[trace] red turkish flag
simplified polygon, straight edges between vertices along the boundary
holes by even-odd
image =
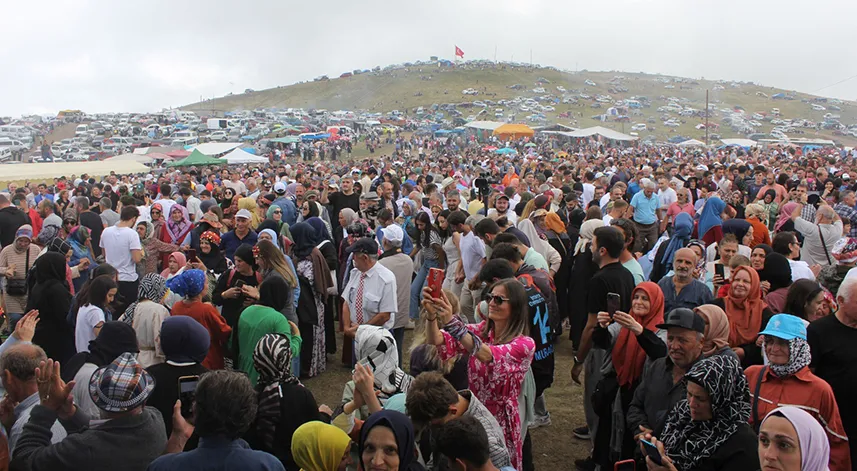
[[[457,46],[455,46],[455,56],[463,58],[464,56],[464,52]]]

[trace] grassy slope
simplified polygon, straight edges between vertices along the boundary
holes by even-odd
[[[740,105],[750,114],[754,112],[769,112],[774,107],[780,108],[783,118],[804,118],[820,122],[825,112],[812,111],[810,105],[799,100],[812,96],[798,93],[796,101],[773,100],[755,95],[758,90],[770,95],[786,91],[769,87],[749,85],[713,92],[715,82],[700,80],[698,85],[675,84],[676,89],[664,89],[665,84],[655,81],[658,75],[611,72],[586,72],[572,74],[546,69],[527,70],[523,68],[485,69],[451,69],[423,66],[421,71],[416,66],[407,71],[402,69],[376,76],[367,74],[321,82],[309,82],[244,94],[228,96],[184,107],[203,113],[272,107],[321,108],[331,110],[365,110],[373,112],[388,112],[395,109],[402,110],[439,103],[456,103],[483,99],[500,100],[517,96],[536,97],[531,91],[538,76],[546,78],[552,83],[544,86],[547,92],[557,96],[556,85],[583,91],[590,95],[608,94],[609,80],[617,74],[626,77],[623,84],[630,92],[610,95],[616,99],[642,95],[650,98],[654,106],[642,110],[643,116],[632,116],[632,122],[643,122],[652,115],[657,119],[655,134],[661,140],[677,134],[703,140],[705,133],[694,128],[703,119],[681,117],[685,121],[680,128],[668,128],[662,125],[657,107],[666,104],[668,97],[687,98],[694,109],[705,109],[705,89],[710,89],[710,101],[720,109]],[[599,109],[590,108],[591,101],[582,101],[583,105],[556,105],[556,112],[548,114],[548,119],[554,122],[584,127],[600,124],[622,131],[622,123],[600,123],[589,118],[603,112],[609,105]],[[830,138],[847,145],[857,145],[857,140],[835,135],[826,130],[819,133],[795,134],[789,137],[809,137]],[[857,121],[857,106],[849,102],[841,105],[843,111],[830,111],[841,115],[841,122],[848,125]],[[461,90],[471,87],[479,89],[481,94],[475,97],[462,95]],[[741,137],[723,126],[718,132],[723,137]],[[573,111],[573,119],[557,118],[562,111]],[[515,83],[524,85],[525,90],[517,91],[506,88]],[[764,122],[758,132],[769,132],[773,126]],[[715,112],[710,117],[711,122],[720,123],[720,115]],[[586,78],[596,82],[597,86],[589,87],[584,84]],[[517,112],[517,121],[525,120],[527,113]],[[480,109],[461,110],[465,117]],[[630,132],[630,123],[623,129]],[[430,75],[433,80],[421,80]],[[644,138],[648,131],[639,134]],[[484,93],[497,95],[486,97]]]

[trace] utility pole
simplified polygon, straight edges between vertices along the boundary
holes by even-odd
[[[530,51],[530,64],[532,70],[533,67],[532,52],[532,48]]]
[[[705,143],[707,147],[709,144],[709,91],[710,90],[706,89],[706,99],[705,122]]]
[[[495,65],[497,62],[497,46],[495,43],[495,48],[494,59]]]

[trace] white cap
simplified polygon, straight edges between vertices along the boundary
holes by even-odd
[[[251,214],[249,210],[245,209],[240,209],[236,214],[236,219],[239,218],[251,219]]]
[[[403,241],[404,237],[404,232],[402,228],[396,224],[390,224],[390,225],[381,229],[383,236],[383,238],[392,242],[399,242]]]
[[[842,176],[842,179],[845,180],[850,180],[850,175],[846,173],[845,172]]]
[[[286,192],[286,185],[282,182],[278,182],[274,184],[273,188],[275,193],[281,194]]]

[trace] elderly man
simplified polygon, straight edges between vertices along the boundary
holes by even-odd
[[[626,427],[637,441],[647,433],[658,435],[662,429],[668,414],[675,404],[687,397],[686,383],[683,379],[686,372],[698,361],[703,358],[703,345],[705,326],[705,320],[691,309],[679,308],[668,312],[663,323],[656,326],[667,331],[668,356],[656,360],[644,370],[641,382],[635,391],[627,414]]]
[[[697,261],[696,253],[692,249],[682,248],[675,252],[673,259],[673,276],[663,278],[657,283],[664,294],[664,311],[669,312],[677,308],[694,308],[700,305],[711,303],[713,297],[711,290],[702,282],[696,279],[693,274]]]
[[[235,250],[241,245],[246,244],[254,247],[258,239],[258,234],[250,228],[251,212],[246,209],[241,209],[236,213],[235,220],[235,228],[221,236],[221,250],[223,250],[226,257],[234,261]]]
[[[29,420],[32,409],[40,403],[37,380],[35,371],[39,364],[47,360],[47,356],[41,347],[28,343],[20,343],[9,348],[0,355],[0,369],[6,394],[0,407],[0,418],[8,437],[9,450],[14,458],[15,448],[25,425]],[[50,426],[51,443],[58,443],[67,436],[66,431],[59,422],[55,422]]]
[[[123,353],[110,364],[95,370],[88,387],[96,406],[104,412],[105,421],[94,428],[89,427],[90,417],[80,411],[71,399],[72,388],[61,379],[60,365],[52,360],[40,363],[37,381],[40,404],[35,406],[17,444],[11,469],[100,469],[127,470],[142,469],[163,453],[167,440],[162,414],[155,409],[144,405],[155,386],[153,378],[147,373],[131,353]],[[61,442],[51,445],[51,428],[58,418],[68,434]]]
[[[348,282],[342,291],[343,305],[343,331],[346,338],[353,341],[358,327],[364,324],[382,326],[387,329],[392,329],[395,324],[396,313],[400,311],[398,307],[396,275],[383,265],[378,263],[378,244],[371,238],[361,238],[348,248],[348,253],[353,255],[353,265]],[[410,294],[410,285],[407,290]]]
[[[814,223],[804,219],[802,215],[803,205],[798,203],[791,215],[796,230],[804,236],[804,242],[800,252],[802,261],[807,262],[810,266],[815,265],[825,266],[837,264],[830,254],[836,242],[842,237],[843,229],[843,223],[835,211],[827,205],[820,206],[816,212]]]
[[[654,182],[645,178],[642,183],[642,191],[634,195],[630,203],[631,208],[629,210],[638,229],[638,238],[635,251],[645,253],[649,252],[654,246],[658,238],[659,226],[659,217],[660,201],[655,191],[656,186]]]
[[[815,374],[827,382],[831,387],[839,407],[840,417],[846,433],[853,445],[853,440],[857,438],[857,404],[853,401],[857,392],[857,278],[846,278],[840,286],[837,295],[839,309],[835,314],[824,317],[810,324],[807,328],[807,340],[810,346],[812,360],[811,367]],[[857,446],[850,446],[851,463],[857,463]]]
[[[413,260],[402,249],[403,242],[406,235],[401,227],[393,223],[380,228],[383,252],[378,260],[379,264],[387,268],[395,276],[397,305],[398,311],[403,315],[397,315],[391,330],[396,341],[399,358],[399,365],[401,368],[402,356],[402,345],[404,341],[404,331],[409,322],[408,316],[403,314],[409,312],[410,304],[410,288],[414,267]],[[382,210],[381,213],[389,213],[389,210]]]

